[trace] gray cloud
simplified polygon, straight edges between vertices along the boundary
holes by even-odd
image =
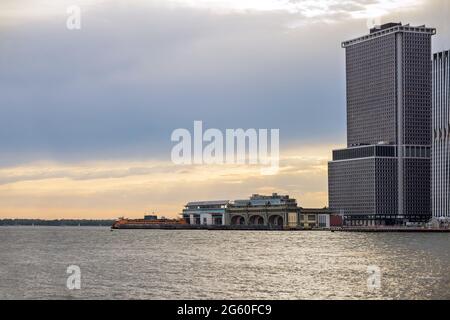
[[[327,24],[314,19],[296,29],[287,29],[286,26],[305,16],[278,12],[243,15],[237,14],[217,15],[207,11],[188,8],[104,6],[84,12],[82,31],[65,30],[65,15],[0,28],[0,89],[2,93],[0,100],[0,165],[44,159],[67,160],[141,158],[167,158],[170,154],[170,134],[174,128],[191,127],[194,120],[203,120],[206,126],[221,128],[281,128],[282,147],[310,142],[343,141],[345,134],[345,103],[344,56],[339,42],[366,31],[365,20],[354,20],[343,23]],[[338,14],[356,10],[369,1],[347,1],[333,9]],[[433,17],[424,13],[437,11],[433,4],[421,13],[420,23],[434,24]]]

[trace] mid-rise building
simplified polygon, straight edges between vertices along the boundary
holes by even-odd
[[[398,23],[390,23],[371,29],[369,34],[343,43],[346,53],[347,101],[347,149],[333,151],[333,160],[329,164],[329,202],[331,210],[345,215],[346,219],[356,225],[394,224],[412,221],[428,221],[431,216],[431,97],[431,38],[436,33],[435,29],[422,26],[415,27]]]
[[[450,219],[450,51],[439,52],[433,55],[433,93],[432,136],[433,140],[432,151],[432,205],[433,217],[436,219]]]
[[[322,209],[300,208],[300,217],[299,224],[302,229],[313,229],[317,228],[324,229],[329,229],[331,226],[331,217],[333,216],[330,210],[326,208]]]
[[[229,201],[227,200],[221,200],[217,201],[211,201],[189,202],[184,208],[182,213],[182,217],[188,224],[195,225],[223,225],[227,224],[226,217],[226,211]]]

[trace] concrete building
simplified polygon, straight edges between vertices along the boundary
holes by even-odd
[[[332,214],[330,210],[325,208],[326,209],[320,209],[300,208],[299,226],[304,229],[316,229],[314,228],[329,229],[330,227],[330,218]]]
[[[330,228],[330,222],[333,218],[332,211],[326,208],[322,209],[307,209],[298,207],[296,200],[291,198],[287,195],[280,195],[274,193],[269,196],[254,194],[249,199],[230,201],[226,200],[222,201],[211,201],[189,202],[185,207],[181,215],[187,224],[195,225],[214,226],[238,226],[255,228],[288,229],[301,229]]]
[[[433,29],[424,26],[414,27],[398,23],[390,23],[371,29],[369,34],[343,43],[346,53],[347,101],[347,149],[333,151],[333,160],[329,164],[329,202],[331,210],[344,215],[348,220],[357,225],[396,224],[412,221],[416,222],[429,220],[431,216],[431,72],[431,38],[437,32]]]
[[[450,219],[450,51],[446,51],[434,54],[433,59],[433,93],[432,136],[433,140],[432,149],[432,207],[433,217],[438,220]]]
[[[221,200],[219,201],[211,201],[189,202],[183,210],[182,214],[182,218],[185,219],[188,224],[195,225],[225,225],[229,223],[226,220],[226,210],[229,203],[229,200]]]

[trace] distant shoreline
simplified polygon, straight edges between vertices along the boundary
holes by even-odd
[[[53,220],[37,219],[0,219],[0,226],[63,226],[68,227],[89,226],[96,227],[94,226],[111,227],[115,220],[108,220],[86,219],[57,219]]]

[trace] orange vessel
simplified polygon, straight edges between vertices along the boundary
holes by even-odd
[[[160,219],[150,219],[152,220],[144,219],[134,219],[120,218],[110,227],[113,229],[147,229],[145,228],[153,229],[174,226],[182,226],[187,225],[186,220],[182,219],[168,219],[164,218]]]

